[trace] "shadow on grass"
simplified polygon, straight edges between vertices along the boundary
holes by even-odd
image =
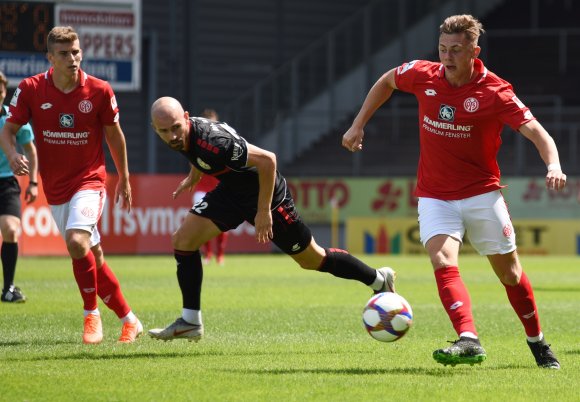
[[[38,346],[50,344],[51,345],[57,345],[78,344],[78,341],[70,340],[51,340],[48,342],[44,340],[16,340],[12,341],[0,341],[0,347],[11,346]]]
[[[463,375],[474,370],[481,370],[490,371],[520,369],[524,367],[516,365],[506,365],[499,367],[488,367],[484,366],[472,367],[465,366],[424,368],[422,367],[413,367],[403,368],[399,367],[387,368],[351,368],[331,369],[327,368],[313,369],[274,369],[252,370],[240,370],[232,369],[218,370],[232,373],[245,374],[275,375],[314,374],[350,375],[359,375],[363,376],[370,375],[381,375],[385,374],[396,375],[409,375],[414,376],[419,375],[437,377],[452,377],[458,375]]]
[[[535,292],[580,292],[580,287],[550,287],[534,286],[534,288],[533,288]]]

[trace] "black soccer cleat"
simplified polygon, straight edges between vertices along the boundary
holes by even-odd
[[[454,366],[458,364],[471,364],[469,365],[479,364],[484,361],[487,357],[485,350],[481,345],[478,339],[475,339],[467,337],[460,337],[460,339],[452,343],[452,345],[446,348],[437,350],[433,352],[433,357],[435,361],[444,365],[444,366],[449,365]]]
[[[27,300],[25,296],[19,288],[12,285],[9,289],[5,290],[3,290],[1,296],[1,301],[3,302],[14,303],[23,303]]]
[[[556,357],[550,348],[550,345],[546,343],[543,338],[540,342],[534,342],[526,341],[535,359],[538,366],[542,368],[556,369],[560,369],[560,364]]]

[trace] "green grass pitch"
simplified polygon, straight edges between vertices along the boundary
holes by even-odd
[[[342,280],[326,274],[301,270],[290,258],[282,255],[227,255],[225,268],[210,264],[205,270],[202,304],[206,335],[198,344],[180,340],[162,343],[145,335],[132,345],[117,344],[121,323],[101,302],[105,338],[101,345],[82,345],[82,306],[68,258],[20,258],[16,281],[29,298],[23,305],[0,304],[0,401],[373,401],[580,401],[580,258],[523,256],[523,265],[533,284],[545,335],[563,365],[561,371],[538,369],[526,344],[523,328],[508,302],[504,290],[484,257],[461,256],[460,269],[471,294],[476,324],[489,358],[479,366],[444,367],[434,362],[430,353],[457,338],[438,298],[432,270],[426,256],[359,256],[372,267],[391,266],[398,271],[397,289],[410,303],[414,312],[414,325],[405,337],[394,343],[381,343],[371,338],[362,327],[361,311],[372,292],[359,282]],[[172,256],[109,257],[108,262],[119,278],[129,303],[147,329],[166,326],[180,315],[181,303]]]

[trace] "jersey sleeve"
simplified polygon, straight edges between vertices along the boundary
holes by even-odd
[[[8,122],[23,126],[28,123],[31,118],[30,96],[34,93],[34,88],[30,84],[28,80],[23,80],[16,89],[11,99],[9,106],[9,114],[7,118]]]
[[[110,126],[115,124],[115,123],[119,122],[119,110],[115,95],[113,90],[109,83],[105,82],[103,90],[105,94],[105,99],[100,115],[101,123],[106,126]]]
[[[412,93],[414,89],[414,86],[417,75],[421,73],[423,65],[426,64],[421,60],[412,60],[414,61],[407,62],[401,65],[396,69],[395,74],[395,83],[398,89],[404,92]]]
[[[535,118],[529,108],[522,102],[518,98],[513,91],[511,85],[507,84],[499,89],[496,94],[496,108],[500,120],[505,124],[511,127],[513,130],[518,131],[523,124],[535,119]]]

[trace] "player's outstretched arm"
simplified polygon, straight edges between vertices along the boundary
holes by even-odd
[[[272,226],[273,222],[271,212],[271,206],[275,184],[276,174],[276,157],[273,153],[248,143],[248,157],[247,166],[252,166],[257,168],[259,179],[259,189],[257,211],[254,224],[256,232],[256,238],[259,243],[267,243],[273,236]]]
[[[556,190],[558,191],[563,189],[566,185],[566,176],[563,172],[560,164],[558,151],[555,143],[553,139],[549,134],[537,120],[532,120],[521,126],[519,130],[521,134],[533,142],[546,165],[548,170],[546,177],[546,184],[547,188]]]
[[[395,69],[391,69],[387,73],[383,74],[370,90],[366,97],[360,110],[354,120],[352,125],[347,132],[343,135],[342,142],[342,146],[348,150],[354,152],[362,150],[362,145],[364,134],[364,128],[377,109],[389,99],[396,88],[395,79]]]
[[[194,166],[190,164],[191,169],[189,175],[184,179],[180,183],[176,189],[172,194],[173,199],[174,199],[185,190],[188,190],[189,192],[193,191],[194,187],[198,184],[201,179],[203,174]]]

